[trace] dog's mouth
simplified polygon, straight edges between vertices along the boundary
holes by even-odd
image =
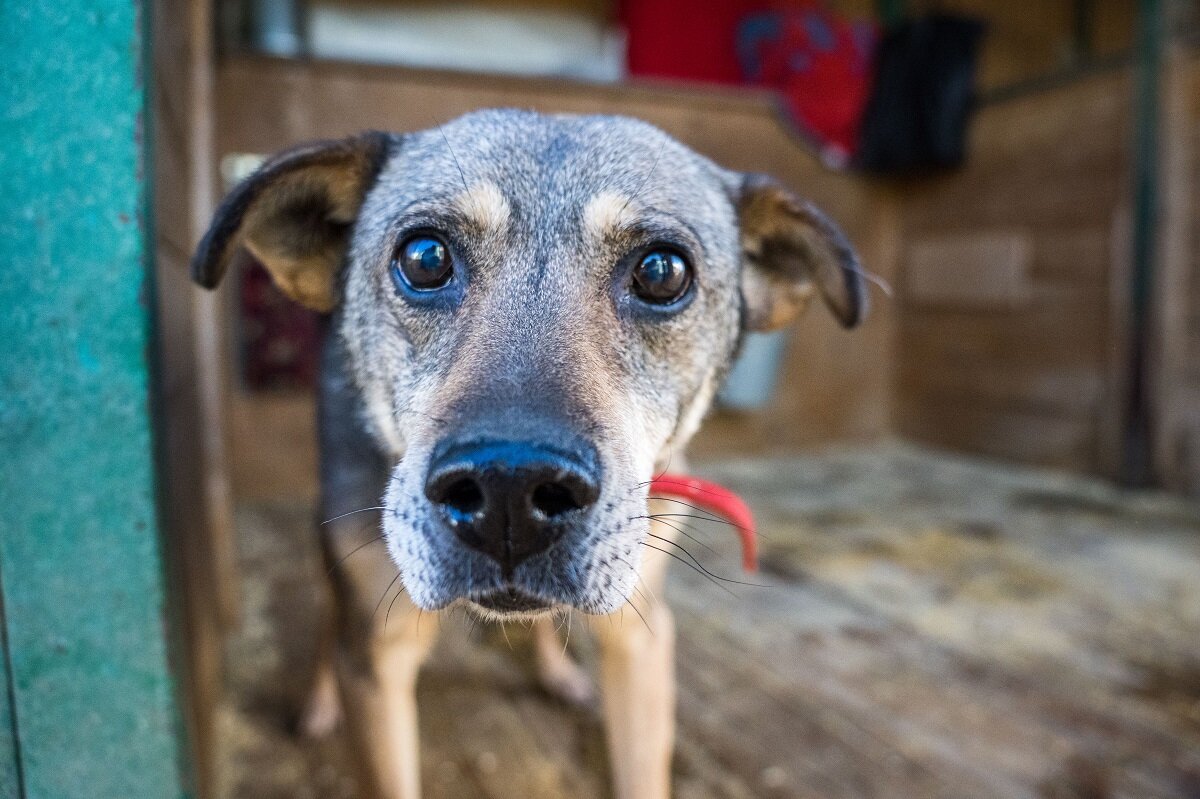
[[[472,602],[487,611],[498,614],[536,614],[551,610],[555,605],[518,589],[510,587],[471,597]]]

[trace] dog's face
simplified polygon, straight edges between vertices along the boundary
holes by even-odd
[[[240,243],[260,259],[288,295],[320,310],[335,310],[366,410],[364,422],[395,461],[384,502],[384,535],[414,603],[433,610],[463,599],[496,614],[530,613],[568,604],[589,613],[609,613],[624,604],[635,586],[647,527],[648,481],[695,432],[746,330],[776,328],[796,314],[815,290],[847,326],[860,320],[866,303],[859,269],[844,238],[825,218],[772,181],[725,171],[647,124],[626,118],[549,116],[511,110],[471,113],[436,130],[404,135],[374,134],[290,151],[268,163],[227,198],[196,258],[197,279],[213,285]]]

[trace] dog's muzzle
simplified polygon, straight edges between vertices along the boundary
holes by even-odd
[[[425,483],[425,494],[449,529],[467,546],[494,559],[506,580],[520,563],[549,549],[583,518],[600,496],[600,472],[597,454],[589,447],[558,448],[550,445],[520,441],[478,440],[442,443],[433,453]]]

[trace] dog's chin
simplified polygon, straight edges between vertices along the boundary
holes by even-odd
[[[566,608],[563,604],[548,601],[518,589],[510,587],[476,595],[462,601],[470,610],[486,620],[495,621],[531,620],[555,613]]]

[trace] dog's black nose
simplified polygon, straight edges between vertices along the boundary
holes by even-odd
[[[545,550],[563,535],[571,519],[587,510],[599,498],[599,474],[594,453],[571,453],[542,445],[507,441],[487,441],[454,444],[435,451],[425,483],[426,497],[437,506],[452,529],[465,544],[494,558],[507,572],[526,559]]]

